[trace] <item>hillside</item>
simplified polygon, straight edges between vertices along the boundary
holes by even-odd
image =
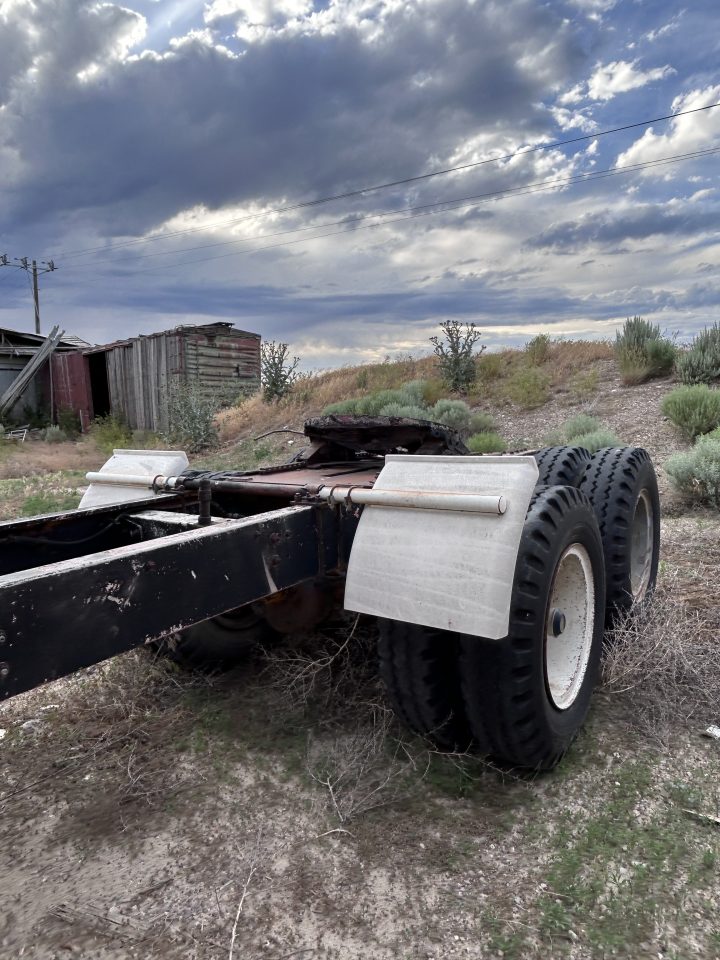
[[[467,400],[474,409],[488,412],[511,448],[536,447],[577,413],[591,414],[628,444],[644,445],[656,461],[662,497],[662,561],[657,595],[644,617],[615,635],[587,724],[556,772],[525,778],[468,755],[440,755],[397,724],[377,680],[374,624],[341,614],[315,634],[289,639],[221,678],[188,674],[136,651],[0,705],[0,842],[6,854],[0,898],[0,957],[222,960],[233,954],[254,960],[372,960],[472,958],[671,959],[712,960],[720,955],[716,894],[720,871],[720,744],[700,734],[720,717],[716,587],[720,558],[720,520],[715,509],[687,505],[671,491],[662,467],[670,453],[687,446],[660,413],[659,399],[675,384],[668,379],[624,387],[607,344],[557,343],[538,364],[520,350],[501,354]],[[301,381],[282,404],[266,405],[257,397],[220,415],[224,446],[194,462],[245,468],[289,457],[303,440],[287,433],[253,441],[268,430],[296,429],[331,403],[420,379],[435,381],[431,358],[327,372]],[[6,512],[32,509],[32,496],[76,498],[83,471],[106,456],[87,439],[77,444],[36,444],[4,452],[0,465]],[[531,368],[540,374],[548,396],[530,409],[511,397],[518,373]]]

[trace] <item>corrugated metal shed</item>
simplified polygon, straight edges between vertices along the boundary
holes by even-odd
[[[163,430],[168,429],[168,394],[174,383],[195,383],[205,395],[218,401],[233,400],[242,393],[258,390],[260,382],[260,335],[235,329],[230,323],[215,323],[201,326],[181,326],[172,330],[113,343],[82,351],[82,372],[76,359],[57,357],[56,381],[63,384],[62,402],[58,393],[58,407],[67,406],[79,412],[84,425],[95,417],[109,413],[123,418],[132,429]]]

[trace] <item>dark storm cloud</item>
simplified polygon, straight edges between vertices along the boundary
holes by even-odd
[[[709,231],[716,232],[718,228],[718,212],[712,209],[677,204],[670,207],[643,206],[615,213],[589,214],[578,220],[556,223],[527,241],[527,246],[537,249],[548,248],[558,251],[575,251],[587,246],[615,247],[629,240],[640,240],[660,236],[699,236]]]
[[[201,36],[185,40],[169,53],[122,60],[113,55],[138,17],[111,5],[44,3],[47,31],[55,30],[54,51],[31,82],[20,75],[27,62],[15,62],[12,92],[0,132],[0,144],[15,151],[20,163],[3,203],[13,218],[33,222],[58,213],[89,214],[112,232],[137,232],[197,203],[213,208],[246,200],[298,199],[422,172],[429,156],[445,157],[477,132],[493,130],[521,137],[540,130],[548,119],[538,103],[583,56],[561,12],[524,0],[495,5],[446,0],[432,4],[409,5],[386,19],[381,37],[369,43],[354,26],[347,25],[330,34],[276,34],[234,56]],[[77,74],[97,60],[101,72],[79,80]]]

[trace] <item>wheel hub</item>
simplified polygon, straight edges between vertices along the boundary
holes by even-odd
[[[558,563],[554,576],[546,620],[545,653],[545,670],[547,687],[552,704],[559,710],[566,710],[575,702],[584,679],[592,646],[595,608],[595,587],[590,555],[581,543],[573,543],[565,550]]]

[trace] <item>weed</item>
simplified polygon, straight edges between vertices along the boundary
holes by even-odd
[[[705,383],[691,386],[682,386],[672,391],[664,397],[661,406],[662,411],[681,431],[685,436],[692,439],[702,434],[706,434],[720,426],[720,391],[711,389]]]
[[[289,358],[289,344],[275,341],[264,341],[261,346],[261,376],[263,399],[268,403],[282,399],[286,395],[297,378],[297,367],[300,361],[298,357]]]
[[[584,401],[589,399],[597,392],[599,381],[599,374],[597,369],[591,369],[574,375],[570,380],[568,385],[570,393],[577,401]]]
[[[482,432],[471,435],[465,442],[470,452],[474,454],[501,453],[507,449],[507,445],[503,438],[498,434],[493,432]]]
[[[75,438],[79,436],[81,432],[81,426],[80,417],[78,413],[70,408],[60,408],[57,414],[57,422],[62,431],[70,438]]]
[[[656,739],[662,740],[678,725],[697,715],[712,717],[720,700],[720,662],[717,656],[717,639],[713,623],[706,621],[701,611],[691,609],[680,598],[684,591],[670,579],[654,595],[652,602],[631,611],[618,621],[608,639],[604,668],[604,680],[607,687],[618,695],[625,695],[633,722]]]
[[[96,418],[92,423],[90,433],[100,451],[110,454],[116,448],[128,447],[132,438],[131,431],[122,418],[112,415],[108,415]]]
[[[436,336],[430,337],[443,379],[452,391],[466,393],[476,378],[475,347],[482,335],[472,322],[464,325],[454,319],[440,324],[440,328],[445,337],[442,339]],[[486,348],[482,347],[479,352],[483,352]]]
[[[55,494],[49,493],[39,493],[28,496],[22,504],[20,512],[22,516],[27,517],[60,512],[75,509],[78,505],[81,498],[79,494],[68,491]]]
[[[220,404],[217,397],[209,396],[198,381],[181,379],[177,377],[170,382],[168,393],[168,440],[191,452],[198,452],[211,446],[217,441],[217,432],[213,423]]]
[[[549,357],[551,339],[549,334],[540,333],[525,344],[525,353],[530,363],[534,365],[542,365]]]
[[[392,403],[383,407],[379,412],[381,416],[396,417],[425,420],[429,419],[430,415],[426,409],[422,407],[397,403]]]
[[[602,424],[594,417],[587,414],[578,414],[565,422],[562,428],[562,433],[565,440],[569,443],[573,443],[577,437],[602,429]]]
[[[586,449],[590,452],[594,453],[601,449],[609,447],[617,447],[621,445],[621,441],[613,431],[605,428],[601,428],[592,432],[578,435],[573,438],[573,444]]]
[[[481,355],[476,361],[476,366],[479,379],[486,381],[491,381],[499,379],[502,375],[505,365],[504,356],[499,353],[490,353]]]
[[[489,433],[493,431],[495,426],[493,417],[488,413],[481,411],[477,411],[471,415],[469,425],[470,434],[483,433]]]
[[[46,442],[51,444],[65,442],[68,438],[68,437],[64,430],[58,425],[49,425],[43,432],[43,438]]]
[[[532,409],[543,405],[549,399],[549,388],[551,380],[549,375],[533,367],[524,367],[516,370],[509,378],[506,385],[506,393],[513,403],[524,409]]]

